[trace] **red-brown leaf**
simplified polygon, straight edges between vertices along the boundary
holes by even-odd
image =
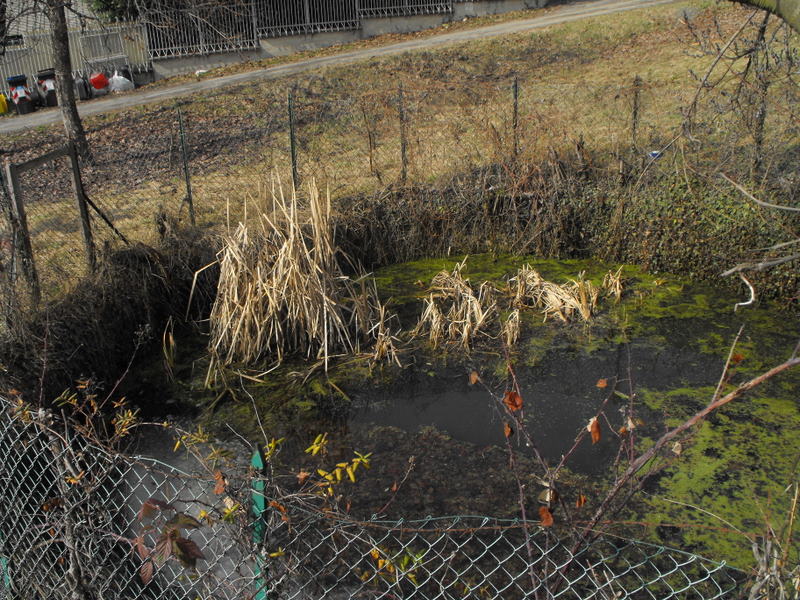
[[[220,495],[224,493],[226,489],[226,481],[221,471],[216,470],[213,475],[216,483],[213,492],[216,495]]]
[[[135,548],[138,554],[143,560],[147,559],[150,553],[149,549],[144,545],[144,539],[142,535],[138,535],[134,540]]]
[[[154,550],[155,556],[155,561],[162,565],[171,555],[173,538],[172,532],[175,530],[170,530],[169,534],[161,535],[158,539]]]
[[[170,504],[155,498],[149,498],[142,503],[139,513],[139,519],[148,518],[152,518],[157,514],[158,510],[174,510],[174,507]]]
[[[521,396],[515,391],[507,391],[504,396],[503,402],[507,408],[511,411],[517,411],[522,409],[523,405],[523,400]]]
[[[554,521],[553,517],[548,507],[544,506],[540,506],[539,509],[540,523],[542,527],[549,527],[553,525]]]
[[[508,423],[504,423],[504,434],[506,438],[510,438],[514,433],[513,429]]]
[[[174,542],[174,547],[175,555],[184,566],[190,568],[194,568],[196,564],[196,559],[205,559],[203,554],[195,542],[187,538],[179,537]]]
[[[474,385],[481,381],[480,377],[476,370],[474,370],[470,373],[469,377],[469,381],[470,385]]]
[[[596,386],[597,388],[602,389],[606,388],[608,384],[608,383],[606,378],[602,378],[597,381]]]
[[[580,508],[586,504],[587,498],[584,494],[579,494],[575,504],[576,508]]]
[[[302,486],[311,474],[311,473],[304,470],[302,470],[297,474],[297,478],[298,484]]]
[[[592,444],[599,442],[601,438],[601,431],[599,422],[596,416],[591,418],[587,426],[587,430],[591,433]]]
[[[154,563],[149,560],[140,567],[139,573],[142,583],[146,585],[149,584],[153,577],[154,571]]]

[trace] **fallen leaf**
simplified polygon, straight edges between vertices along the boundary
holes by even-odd
[[[469,381],[470,385],[474,385],[479,382],[481,381],[480,377],[477,371],[473,370],[470,374],[469,377]]]
[[[731,358],[731,362],[735,365],[739,364],[740,363],[744,360],[745,356],[743,354],[739,353],[734,353]]]
[[[504,423],[504,434],[506,438],[510,438],[514,433],[513,429],[512,428],[508,423]]]
[[[523,401],[521,396],[515,391],[507,391],[504,396],[503,402],[507,408],[511,411],[517,411],[522,409],[523,405]]]
[[[221,471],[216,470],[213,475],[216,483],[213,492],[216,495],[220,495],[224,493],[226,488],[226,482],[224,477]]]
[[[580,508],[586,504],[587,498],[585,495],[581,494],[580,493],[576,501],[575,506],[576,508]]]
[[[397,491],[399,487],[396,481],[395,481],[391,487],[391,490],[393,493]]]
[[[597,381],[596,386],[597,388],[602,389],[606,388],[608,384],[608,383],[606,378],[602,378]]]
[[[539,506],[540,525],[543,527],[549,527],[553,525],[554,520],[552,515],[547,506]]]
[[[587,431],[590,432],[592,440],[592,444],[597,443],[601,438],[601,434],[600,425],[597,417],[592,417],[589,422],[587,426]]]
[[[673,453],[677,456],[679,456],[682,452],[682,446],[681,442],[677,441],[673,445],[671,449]]]
[[[627,434],[628,433],[628,429],[624,426],[621,426],[618,431],[619,435],[623,436]]]

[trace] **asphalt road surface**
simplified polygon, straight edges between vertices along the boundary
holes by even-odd
[[[430,49],[468,41],[521,33],[567,22],[629,10],[670,3],[675,0],[598,0],[596,1],[567,4],[557,8],[546,15],[468,30],[449,33],[372,48],[351,51],[329,56],[308,59],[267,68],[149,90],[145,88],[136,92],[103,98],[79,104],[79,112],[82,117],[110,112],[116,110],[192,95],[201,95],[207,92],[248,82],[275,79],[326,67],[348,64],[377,57],[391,56],[409,51]],[[38,111],[27,115],[10,117],[0,120],[0,134],[10,133],[59,122],[62,114],[56,109]]]

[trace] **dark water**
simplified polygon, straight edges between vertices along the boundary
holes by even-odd
[[[714,383],[721,365],[717,358],[679,347],[658,348],[642,338],[629,343],[612,346],[591,352],[554,347],[534,366],[516,368],[524,403],[525,424],[531,438],[545,457],[554,465],[572,447],[577,436],[608,398],[601,425],[604,436],[593,446],[588,438],[584,439],[569,460],[571,469],[588,474],[601,472],[615,459],[620,439],[614,434],[624,423],[623,412],[629,408],[629,400],[611,390],[615,379],[616,389],[627,397],[639,387],[660,389],[679,383],[684,386],[702,386]],[[434,370],[417,370],[400,385],[390,389],[353,395],[356,407],[351,416],[350,427],[361,428],[373,425],[398,427],[410,433],[425,427],[433,427],[458,440],[479,446],[505,445],[503,423],[509,420],[498,398],[502,396],[502,384],[493,394],[482,386],[469,384],[469,370],[448,368],[442,372]],[[645,423],[640,426],[642,433],[654,434],[662,427],[663,417],[637,401],[634,393],[633,413]],[[598,388],[597,384],[602,378],[610,382],[607,388]]]

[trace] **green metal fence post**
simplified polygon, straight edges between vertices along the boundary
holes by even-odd
[[[182,160],[186,189],[186,196],[185,200],[188,205],[190,220],[192,226],[196,226],[195,213],[193,203],[193,198],[187,152],[184,125],[181,111],[178,107],[179,130],[180,134]]]
[[[256,472],[251,482],[252,494],[253,538],[253,542],[256,547],[255,558],[255,580],[256,590],[253,600],[268,600],[266,585],[267,568],[264,564],[263,548],[259,548],[264,544],[265,529],[264,515],[266,511],[265,484],[263,477],[265,469],[265,460],[262,452],[259,447],[254,453],[250,463]]]

